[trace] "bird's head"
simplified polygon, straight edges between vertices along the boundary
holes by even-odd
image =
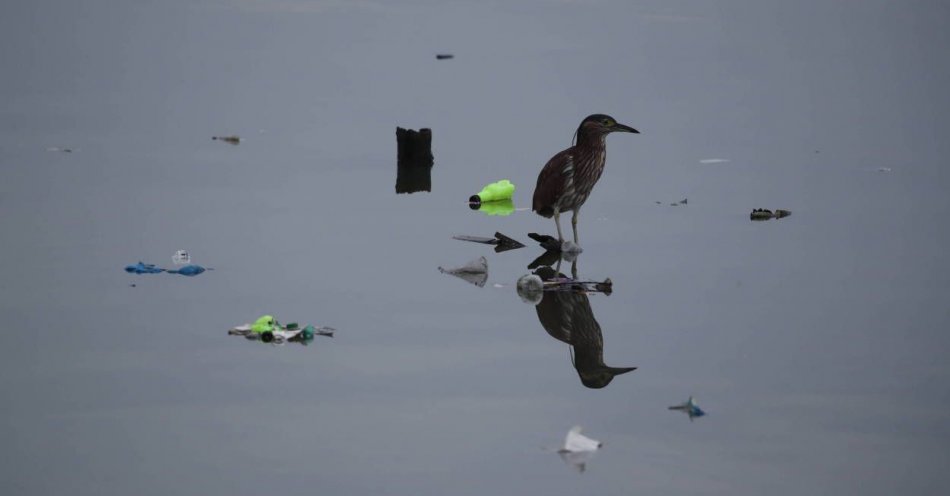
[[[594,114],[587,117],[582,121],[575,134],[575,140],[579,135],[590,136],[605,136],[610,133],[615,132],[626,132],[639,134],[639,131],[629,126],[619,123],[609,115],[603,114]]]
[[[613,367],[606,366],[590,371],[578,372],[583,386],[593,389],[598,389],[606,387],[616,375],[620,375],[637,369],[637,367]]]

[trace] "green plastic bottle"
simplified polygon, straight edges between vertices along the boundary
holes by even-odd
[[[469,203],[478,204],[503,200],[511,200],[516,187],[509,180],[505,179],[487,185],[476,195],[470,196]]]

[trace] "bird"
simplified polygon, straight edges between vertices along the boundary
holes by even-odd
[[[546,218],[554,218],[557,228],[559,242],[564,242],[559,221],[560,214],[569,211],[573,211],[572,222],[574,243],[578,245],[577,223],[580,207],[585,203],[604,170],[606,158],[606,135],[615,132],[625,132],[639,134],[638,130],[626,125],[618,123],[613,117],[603,114],[592,114],[585,118],[576,130],[573,146],[556,154],[548,161],[539,174],[533,196],[532,210]]]

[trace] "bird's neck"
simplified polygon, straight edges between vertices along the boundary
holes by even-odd
[[[606,134],[593,131],[581,130],[578,134],[577,141],[575,146],[579,148],[596,149],[601,149],[605,148]]]

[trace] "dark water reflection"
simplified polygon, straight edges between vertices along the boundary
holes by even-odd
[[[571,346],[571,355],[572,363],[583,385],[589,388],[596,389],[604,388],[618,375],[633,371],[637,367],[612,367],[604,363],[604,342],[602,330],[594,315],[585,287],[572,288],[544,291],[542,300],[535,307],[540,324],[550,336]],[[567,277],[550,266],[543,266],[533,272],[544,280]],[[572,278],[577,279],[577,259],[572,264]]]

